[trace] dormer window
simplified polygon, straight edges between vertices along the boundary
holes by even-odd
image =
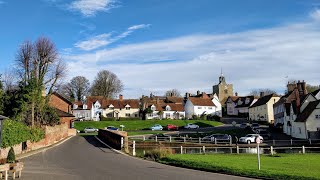
[[[250,102],[250,98],[246,98],[245,103],[245,104],[249,104]]]
[[[109,110],[114,110],[114,106],[112,104],[110,105],[109,106]]]
[[[125,107],[126,110],[130,110],[131,106],[130,108],[130,105],[127,104]]]
[[[156,108],[153,104],[151,107],[151,110],[155,111],[156,109]]]
[[[170,106],[166,106],[166,111],[170,111],[171,110]]]

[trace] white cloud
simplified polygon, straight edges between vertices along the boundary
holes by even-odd
[[[74,0],[69,6],[69,7],[71,10],[80,11],[84,16],[88,16],[87,17],[96,15],[96,13],[101,12],[105,12],[115,7],[115,0]]]
[[[89,51],[109,44],[112,42],[109,39],[111,35],[110,33],[108,34],[102,34],[92,37],[87,40],[82,41],[75,44],[75,47],[79,48],[83,50]]]
[[[320,9],[316,9],[310,13],[310,17],[314,19],[315,20],[319,21],[320,19]]]
[[[163,40],[124,45],[118,47],[101,50],[91,53],[65,56],[64,58],[68,61],[72,76],[78,75],[80,67],[81,73],[92,80],[98,71],[102,69],[108,69],[116,73],[124,83],[126,88],[123,94],[127,97],[137,98],[143,94],[148,94],[151,92],[162,94],[168,89],[177,88],[183,93],[187,91],[192,92],[198,90],[212,92],[212,86],[218,82],[218,77],[222,68],[226,77],[227,82],[234,84],[234,91],[238,91],[240,95],[245,95],[253,89],[268,88],[276,90],[280,93],[284,93],[287,78],[304,80],[308,83],[316,85],[320,84],[319,80],[320,38],[320,29],[319,24],[311,22],[311,23],[299,23],[274,28],[254,30],[245,32],[218,35],[202,34],[181,37]]]
[[[112,36],[112,34],[110,33],[106,34],[106,33],[95,36],[83,41],[80,41],[75,44],[75,48],[76,47],[82,50],[88,51],[96,49],[110,44],[115,42],[128,36],[134,31],[140,29],[145,28],[150,26],[150,24],[141,24],[139,25],[135,25],[130,27],[124,32],[116,36]]]

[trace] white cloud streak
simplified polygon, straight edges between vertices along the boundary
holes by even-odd
[[[80,41],[75,44],[75,48],[76,47],[82,50],[89,51],[102,47],[103,47],[115,42],[128,36],[133,32],[136,30],[146,28],[150,26],[150,24],[141,24],[139,25],[135,25],[130,27],[124,32],[116,36],[112,36],[112,33],[106,33],[95,36],[83,41]]]
[[[197,90],[212,92],[212,86],[218,82],[218,76],[222,67],[228,83],[234,84],[234,90],[241,95],[246,95],[253,89],[268,88],[276,90],[279,94],[284,92],[287,79],[298,79],[307,81],[307,83],[316,85],[320,84],[319,80],[320,38],[320,25],[314,21],[306,23],[298,23],[274,28],[254,30],[250,31],[237,33],[216,35],[204,34],[193,35],[169,39],[125,45],[109,49],[100,50],[92,53],[65,56],[64,58],[68,61],[72,76],[78,75],[84,75],[92,81],[97,72],[102,69],[108,69],[117,74],[124,83],[126,88],[124,93],[125,97],[137,98],[143,94],[147,95],[152,92],[162,95],[167,89],[178,88],[182,92],[194,92]],[[83,69],[80,74],[78,69]],[[167,60],[175,60],[168,63]]]
[[[99,12],[105,12],[115,7],[116,0],[76,0],[69,4],[69,9],[77,11],[80,11],[81,14],[87,17],[94,16]]]
[[[320,9],[316,9],[310,13],[311,18],[313,18],[315,20],[320,21]]]

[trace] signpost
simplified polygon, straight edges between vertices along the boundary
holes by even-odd
[[[257,148],[257,152],[258,166],[258,170],[260,170],[260,150],[259,145],[261,142],[261,140],[258,136],[256,139]]]

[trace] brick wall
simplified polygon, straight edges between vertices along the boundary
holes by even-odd
[[[38,142],[33,142],[27,141],[27,149],[23,151],[22,150],[22,143],[21,143],[17,145],[13,146],[15,153],[16,154],[20,154],[34,150],[48,146],[49,146],[55,143],[64,139],[70,135],[74,135],[77,134],[72,131],[69,131],[69,126],[66,124],[60,124],[62,125],[57,125],[52,127],[50,126],[46,126],[45,129],[45,138]],[[10,149],[10,148],[11,147],[7,148],[0,149],[0,158],[2,159],[6,158],[8,153]]]
[[[113,148],[120,150],[121,150],[121,140],[122,136],[124,138],[124,142],[127,142],[127,132],[123,131],[115,131],[99,129],[98,134],[99,139],[100,139],[107,144]]]
[[[75,118],[73,117],[60,117],[60,123],[63,124],[67,124],[68,126],[68,128],[72,127],[70,126],[71,124],[71,120]]]

